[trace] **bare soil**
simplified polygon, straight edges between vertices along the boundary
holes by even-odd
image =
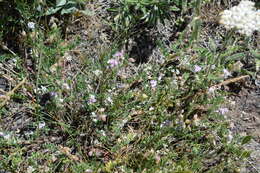
[[[250,158],[244,163],[244,167],[241,171],[241,173],[260,173],[260,87],[259,82],[260,76],[254,80],[249,79],[243,84],[235,84],[241,87],[240,91],[235,95],[230,97],[228,106],[230,110],[229,114],[227,114],[227,118],[229,119],[230,123],[230,129],[233,133],[233,135],[252,136],[251,141],[245,145],[245,149],[252,151]]]

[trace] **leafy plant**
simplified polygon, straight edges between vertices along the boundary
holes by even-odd
[[[124,33],[124,37],[126,35],[132,34],[133,31],[138,29],[139,31],[151,27],[155,27],[159,22],[164,23],[165,19],[170,19],[171,15],[171,12],[181,10],[176,6],[178,5],[178,1],[174,0],[156,1],[158,0],[119,0],[117,1],[112,3],[112,7],[107,10],[112,14],[114,22],[112,26],[113,26],[113,29],[119,33]]]
[[[61,15],[67,14],[71,14],[78,11],[86,15],[92,15],[92,13],[88,10],[81,10],[84,9],[83,4],[84,6],[83,1],[67,0],[56,0],[56,2],[55,6],[50,8],[46,11],[45,15],[52,15],[58,13],[59,11]]]
[[[140,172],[177,172],[181,173],[204,172],[234,172],[241,160],[249,156],[250,152],[243,150],[241,146],[249,142],[252,137],[234,138],[228,129],[228,125],[221,111],[217,111],[224,100],[223,90],[219,89],[225,79],[223,73],[240,58],[244,56],[244,50],[234,44],[227,41],[223,49],[219,49],[214,39],[210,40],[209,47],[205,47],[199,44],[200,32],[202,27],[199,10],[200,0],[192,1],[168,0],[164,1],[148,0],[117,0],[111,10],[116,31],[121,34],[123,39],[128,39],[131,35],[135,36],[135,31],[142,32],[157,26],[158,22],[164,23],[165,19],[170,19],[171,12],[183,13],[190,8],[190,2],[197,2],[193,6],[195,13],[189,27],[185,30],[177,40],[171,44],[171,48],[162,46],[164,61],[160,63],[153,61],[136,66],[124,50],[117,50],[119,46],[111,43],[110,47],[103,47],[95,58],[89,56],[90,52],[86,50],[80,51],[75,40],[70,41],[62,39],[62,32],[60,28],[68,18],[60,18],[64,22],[51,30],[45,30],[41,27],[29,30],[26,39],[27,46],[32,50],[27,59],[32,59],[35,64],[31,70],[23,67],[27,65],[21,65],[25,74],[8,70],[5,75],[17,79],[28,75],[28,81],[10,98],[10,102],[18,103],[22,108],[26,108],[24,116],[29,114],[31,121],[21,132],[0,131],[0,148],[1,156],[0,171],[5,170],[13,172]],[[82,9],[79,1],[67,0],[57,0],[55,6],[48,10],[48,15],[63,15],[70,14]],[[38,15],[34,16],[19,8],[23,20],[38,19]],[[13,103],[0,110],[1,115],[11,115]],[[1,61],[5,62],[7,57],[3,57]],[[258,52],[252,52],[256,57]],[[43,26],[36,22],[36,26]],[[6,116],[10,118],[17,116]]]
[[[24,2],[20,0],[13,0],[9,1],[3,0],[5,1],[0,1],[0,11],[4,11],[0,15],[0,40],[3,42],[7,42],[8,44],[12,44],[12,48],[17,47],[20,45],[18,38],[21,31],[24,30],[26,31],[27,26],[27,22],[30,20],[34,20],[39,14],[35,9],[35,3],[31,3],[27,1],[25,2]]]

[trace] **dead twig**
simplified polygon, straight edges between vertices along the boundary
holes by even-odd
[[[16,53],[15,53],[5,45],[1,43],[0,42],[1,49],[7,51],[12,54],[12,55],[17,56]]]
[[[251,76],[247,75],[243,75],[245,76],[242,76],[234,78],[229,79],[222,82],[218,84],[212,86],[209,88],[217,88],[224,85],[228,85],[228,84],[237,82],[245,79]],[[206,93],[207,93],[208,90],[201,90],[203,91],[199,91],[194,94],[186,96],[187,97],[180,98],[183,100],[185,100],[191,97],[198,96],[200,96]]]
[[[222,82],[218,84],[213,86],[214,87],[219,87],[223,85],[228,85],[228,84],[237,82],[250,77],[249,75],[245,75],[243,76],[242,76],[234,78],[229,79]]]
[[[1,96],[0,100],[1,99],[3,99],[3,100],[0,104],[0,108],[4,106],[10,99],[10,98],[18,88],[19,88],[26,82],[26,78],[24,78],[17,86],[10,91],[5,94],[6,95]]]

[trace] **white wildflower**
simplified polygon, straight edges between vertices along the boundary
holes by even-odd
[[[71,90],[70,89],[70,87],[68,83],[63,83],[62,86],[63,89],[67,91]]]
[[[30,165],[27,169],[26,173],[33,173],[35,170],[36,169],[31,166]]]
[[[149,110],[150,111],[152,111],[156,109],[154,107],[150,107]]]
[[[44,128],[46,124],[44,123],[46,122],[40,122],[38,125],[39,130],[40,129]]]
[[[199,119],[197,114],[195,114],[193,118],[193,124],[196,126],[198,126],[200,122],[200,119]]]
[[[230,111],[226,108],[220,108],[215,112],[222,114],[220,115],[224,115],[228,112]]]
[[[96,102],[97,101],[94,95],[90,95],[88,102],[90,104],[92,104]]]
[[[40,86],[38,89],[34,89],[34,92],[37,93],[37,92],[42,94],[48,92],[48,91],[47,87],[43,86]]]
[[[155,89],[157,85],[157,81],[155,80],[151,80],[150,83],[152,88]]]
[[[102,71],[98,70],[96,70],[92,72],[97,76],[100,76],[102,73]]]
[[[92,111],[91,116],[93,122],[97,122],[98,121],[98,117],[96,113],[94,111],[93,113]]]
[[[202,70],[202,68],[200,66],[196,65],[194,67],[194,72],[198,72]]]
[[[224,78],[229,78],[227,77],[231,76],[231,74],[227,69],[223,69]]]
[[[65,55],[65,59],[67,62],[71,62],[73,59],[73,57],[67,53]]]
[[[34,132],[32,131],[28,131],[24,133],[26,136],[30,136],[34,134]]]
[[[64,101],[64,99],[60,98],[56,100],[60,103],[63,103]]]
[[[256,3],[246,0],[242,0],[238,6],[235,6],[228,10],[224,10],[221,14],[220,23],[224,25],[226,29],[230,29],[234,28],[240,33],[245,35],[250,36],[252,35],[254,31],[260,31],[260,11],[255,9],[254,4]]]
[[[107,97],[105,101],[106,101],[106,104],[113,104],[113,101],[111,97]]]
[[[87,169],[86,168],[85,173],[93,173],[93,170],[91,169]]]
[[[167,127],[171,126],[172,125],[172,121],[168,120],[167,120],[163,122],[162,122],[160,126],[160,128]]]
[[[101,130],[99,131],[102,136],[107,136],[104,130]]]
[[[229,129],[227,137],[227,142],[230,143],[232,142],[233,138],[233,137],[232,133]]]
[[[28,24],[27,25],[29,29],[35,29],[35,23],[33,22],[28,22]]]
[[[208,91],[209,94],[214,94],[214,93],[216,89],[217,88],[213,86],[209,88]]]
[[[163,80],[161,79],[165,76],[164,75],[163,73],[160,73],[158,79],[158,81]],[[177,73],[176,72],[176,74],[177,74]]]
[[[0,132],[0,136],[4,138],[5,140],[9,140],[11,137],[11,135],[9,134],[5,134],[7,133]]]
[[[211,67],[212,71],[213,70],[217,67],[216,66],[214,63]]]

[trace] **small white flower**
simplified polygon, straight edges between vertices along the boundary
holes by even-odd
[[[172,121],[168,120],[166,120],[160,124],[160,128],[170,126],[172,123]]]
[[[220,108],[215,112],[222,114],[220,115],[224,115],[228,112],[230,111],[226,108]]]
[[[63,89],[68,91],[69,89],[70,91],[70,87],[68,83],[63,83],[62,86]]]
[[[160,73],[158,79],[158,81],[162,81],[161,80],[164,76],[164,74],[162,73]],[[177,72],[176,70],[176,73],[178,76]]]
[[[202,70],[202,68],[200,66],[196,65],[194,67],[194,72],[198,72]]]
[[[67,54],[67,57],[66,55],[65,59],[67,62],[71,62],[73,59],[73,57],[72,56]]]
[[[35,93],[38,91],[38,92],[42,94],[48,92],[48,89],[44,86],[40,86],[37,91],[37,89],[34,89]]]
[[[98,117],[96,113],[94,111],[93,113],[92,111],[91,116],[93,122],[97,122],[98,121]]]
[[[156,109],[154,107],[150,107],[149,110],[150,111],[152,111]]]
[[[41,122],[38,124],[38,128],[41,129],[44,127],[45,127],[46,123],[45,125],[45,122]]]
[[[209,95],[210,94],[214,94],[214,93],[216,89],[215,87],[210,87],[208,90]]]
[[[90,104],[96,103],[97,101],[94,95],[90,95],[88,102]]]
[[[156,88],[157,84],[157,81],[155,80],[151,80],[150,82],[151,86],[153,89]]]
[[[111,97],[107,97],[106,100],[106,102],[112,104],[113,102],[112,98]]]
[[[199,119],[197,114],[195,114],[193,118],[193,124],[196,126],[198,126],[200,122],[200,119]]]
[[[229,78],[227,77],[231,76],[231,74],[227,69],[223,69],[224,78]]]
[[[34,134],[34,132],[32,131],[27,131],[29,132],[25,132],[26,137],[27,136],[30,136]]]
[[[100,130],[100,134],[103,136],[107,136],[104,130]]]
[[[214,63],[211,67],[212,71],[213,70],[217,67],[216,66]]]
[[[102,73],[103,72],[99,70],[96,70],[92,72],[97,76],[101,75]]]
[[[60,98],[57,100],[59,103],[63,103],[64,101],[64,99]]]
[[[233,139],[233,136],[231,131],[229,129],[228,133],[227,138],[228,143],[231,143]]]
[[[10,134],[6,134],[4,137],[4,139],[8,140],[11,139],[11,135]]]
[[[31,166],[30,165],[27,169],[27,172],[25,173],[33,173],[33,171],[36,171],[34,170],[36,169]]]
[[[28,24],[27,25],[29,29],[35,29],[35,23],[33,22],[28,22]]]
[[[5,132],[0,132],[0,136],[4,138],[5,140],[9,140],[11,137],[11,135],[9,134],[3,133]]]
[[[85,173],[93,173],[93,170],[91,169],[87,169],[86,168]]]

